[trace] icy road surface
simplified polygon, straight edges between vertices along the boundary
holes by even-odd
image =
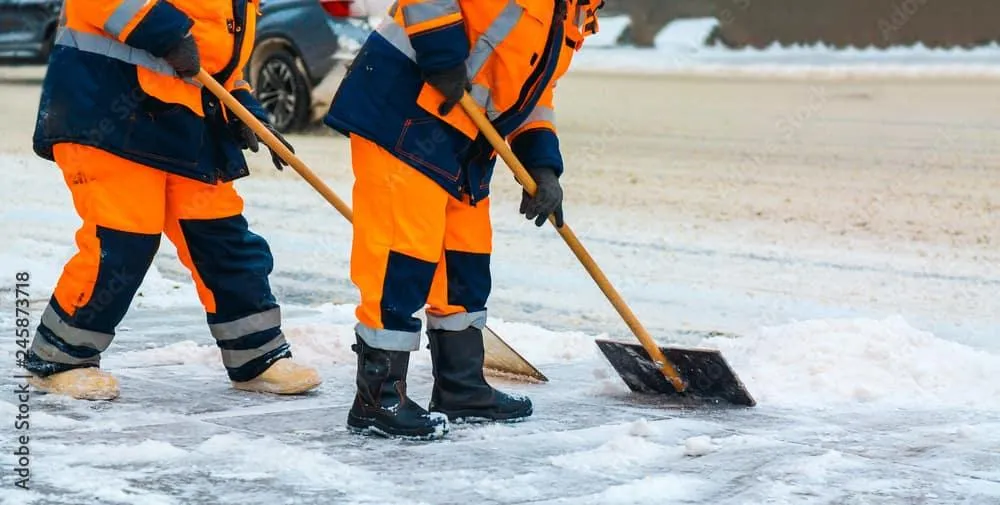
[[[273,283],[284,308],[286,331],[299,358],[320,368],[327,382],[314,395],[272,399],[229,389],[187,276],[166,241],[104,364],[122,379],[123,397],[114,403],[78,403],[40,394],[30,397],[31,492],[13,488],[15,395],[11,288],[15,271],[30,270],[35,322],[71,249],[77,221],[58,171],[29,153],[38,80],[0,77],[0,94],[6,97],[0,141],[0,271],[1,421],[4,427],[2,504],[448,504],[489,503],[798,505],[1000,504],[1000,252],[1000,188],[997,83],[986,81],[732,79],[576,74],[560,85],[559,119],[567,161],[567,219],[651,331],[665,342],[719,346],[761,404],[753,409],[680,409],[631,396],[596,352],[594,337],[630,338],[625,327],[551,229],[537,230],[516,215],[518,190],[499,166],[494,207],[496,246],[491,326],[553,379],[547,385],[497,384],[533,396],[538,414],[524,424],[455,428],[447,440],[429,445],[350,437],[343,424],[352,394],[351,305],[356,295],[347,278],[349,227],[292,172],[274,173],[264,155],[253,158],[254,177],[240,183],[252,227],[269,239],[277,260]],[[342,196],[351,195],[346,142],[328,135],[293,136],[297,150]],[[416,399],[426,402],[431,384],[427,352],[416,353],[409,386]],[[704,338],[712,330],[742,335],[738,338]]]

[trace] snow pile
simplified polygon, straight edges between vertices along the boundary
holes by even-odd
[[[995,380],[996,371],[1000,369],[1000,357],[940,338],[912,327],[898,316],[882,320],[858,319],[808,321],[764,329],[741,338],[714,338],[703,341],[702,346],[720,349],[761,404],[820,407],[836,404],[874,404],[891,407],[968,407],[1000,411],[1000,382]]]
[[[353,306],[326,304],[317,309],[312,316],[286,318],[283,322],[283,331],[287,340],[291,344],[296,360],[311,366],[321,367],[333,365],[353,363],[356,357],[350,346],[355,343]],[[200,365],[216,368],[221,360],[220,351],[214,343],[200,344],[189,339],[168,345],[139,351],[125,352],[118,356],[116,363],[128,367],[172,365]]]
[[[603,444],[592,450],[552,456],[549,461],[554,465],[572,470],[598,472],[621,471],[631,468],[638,467],[666,459],[678,459],[682,454],[679,448],[669,447],[655,443],[644,438],[635,436],[626,433],[615,436]]]
[[[708,436],[698,436],[694,437],[690,437],[684,441],[684,455],[691,457],[698,457],[707,455],[719,449],[719,446],[715,444],[712,438]]]
[[[706,45],[709,35],[719,23],[713,18],[678,20],[670,23],[656,37],[655,48],[636,48],[617,46],[617,40],[630,23],[626,16],[614,16],[600,19],[600,33],[586,40],[583,50],[574,59],[573,70],[625,71],[663,73],[742,73],[772,75],[807,75],[839,77],[858,74],[925,76],[948,75],[975,76],[1000,76],[1000,69],[995,64],[1000,54],[1000,47],[996,44],[969,49],[931,49],[921,45],[883,49],[836,48],[823,45],[783,47],[776,43],[762,49],[750,48],[736,49]]]
[[[129,367],[143,367],[173,365],[188,365],[192,364],[208,366],[217,368],[221,360],[220,350],[213,344],[201,345],[191,340],[184,340],[160,347],[155,347],[139,351],[129,351],[109,356],[108,363],[112,363],[116,366]]]
[[[353,363],[357,359],[351,348],[356,340],[354,329],[356,322],[353,305],[341,304],[325,304],[313,309],[313,314],[306,316],[287,317],[283,323],[283,330],[287,340],[291,343],[297,360],[309,365],[320,367]],[[533,364],[541,364],[592,359],[598,357],[593,341],[594,337],[580,332],[552,332],[533,325],[518,323],[508,323],[501,320],[491,320],[488,325]],[[217,347],[210,343],[200,345],[194,341],[186,340],[161,347],[123,353],[119,357],[121,365],[130,367],[145,366],[194,364],[216,367],[220,359]],[[429,363],[429,353],[417,351],[412,357],[414,363]],[[166,300],[165,294],[161,301]]]
[[[677,460],[683,457],[701,457],[715,452],[721,448],[710,436],[703,435],[677,439],[677,445],[666,445],[659,443],[674,436],[662,432],[655,423],[650,423],[644,418],[631,423],[613,426],[612,435],[606,442],[593,449],[553,456],[548,459],[555,466],[583,472],[620,472],[668,460]]]
[[[517,323],[491,318],[488,323],[489,327],[529,361],[536,365],[541,364],[587,360],[597,358],[599,354],[598,349],[593,340],[603,336],[596,336],[577,331],[565,332],[550,331],[540,327],[529,324]]]

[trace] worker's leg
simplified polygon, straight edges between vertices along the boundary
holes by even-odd
[[[126,160],[92,147],[73,144],[55,145],[54,155],[72,195],[75,208],[83,223],[75,235],[78,251],[65,266],[34,339],[26,368],[34,374],[48,379],[39,382],[40,388],[79,397],[114,396],[118,392],[110,377],[98,373],[101,353],[109,346],[115,333],[147,271],[158,248],[164,220],[166,173]],[[66,374],[67,370],[92,368]]]
[[[176,247],[181,261],[191,272],[201,301],[206,311],[210,330],[222,352],[223,365],[238,388],[258,379],[258,386],[241,388],[277,393],[301,393],[319,385],[319,378],[315,371],[284,359],[291,357],[290,348],[282,333],[280,309],[270,288],[268,277],[274,267],[271,252],[265,239],[251,232],[243,215],[243,201],[231,183],[213,185],[171,174],[167,179],[167,212],[165,222],[165,232]]]
[[[492,250],[492,231],[490,217],[490,202],[488,198],[473,205],[449,197],[446,213],[446,227],[443,253],[437,269],[428,302],[427,317],[429,330],[463,330],[471,326],[483,329],[486,321],[486,304],[491,288],[490,257]]]
[[[357,396],[348,418],[348,425],[356,431],[420,438],[437,438],[444,435],[446,427],[444,420],[430,415],[406,396],[406,377],[410,352],[419,349],[421,324],[414,314],[425,306],[443,247],[448,194],[433,181],[368,140],[353,135],[351,139],[352,158],[356,180],[353,193],[354,229],[351,264],[351,278],[360,291],[361,300],[357,310]]]
[[[435,380],[430,406],[431,411],[443,413],[451,420],[469,420],[509,421],[521,419],[532,414],[532,402],[526,397],[510,395],[494,389],[486,382],[483,372],[485,357],[483,332],[486,322],[486,304],[491,289],[490,256],[492,249],[492,233],[489,209],[489,199],[479,202],[476,206],[451,198],[448,205],[443,258],[436,273],[427,312],[428,330]]]

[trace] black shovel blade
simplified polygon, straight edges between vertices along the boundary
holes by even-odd
[[[714,403],[726,403],[743,406],[755,406],[756,402],[718,350],[680,347],[660,347],[663,354],[675,367],[688,386],[684,393],[678,393],[641,345],[607,340],[596,340],[598,347],[631,390],[638,393],[671,395],[686,403],[691,400]]]

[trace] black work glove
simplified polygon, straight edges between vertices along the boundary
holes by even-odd
[[[545,167],[528,169],[529,173],[536,183],[537,187],[534,197],[530,196],[527,191],[523,191],[520,207],[520,213],[525,215],[526,219],[530,220],[534,219],[536,226],[541,227],[550,215],[554,214],[556,227],[560,228],[564,225],[562,208],[563,192],[559,180],[554,169]]]
[[[259,151],[260,140],[250,127],[236,117],[231,122],[233,128],[242,149],[248,149],[255,153]],[[294,154],[295,151],[291,144],[276,130],[270,124],[261,122],[274,135]],[[289,165],[273,150],[269,149],[274,167],[280,171],[285,167]]]
[[[200,59],[198,49],[193,35],[187,34],[181,41],[165,54],[163,58],[175,71],[181,78],[190,78],[197,75],[200,69]]]
[[[454,67],[439,71],[425,73],[424,78],[431,86],[444,95],[445,100],[439,108],[439,115],[444,116],[451,112],[454,107],[461,99],[466,91],[471,90],[471,85],[467,73],[467,69],[464,63]]]

